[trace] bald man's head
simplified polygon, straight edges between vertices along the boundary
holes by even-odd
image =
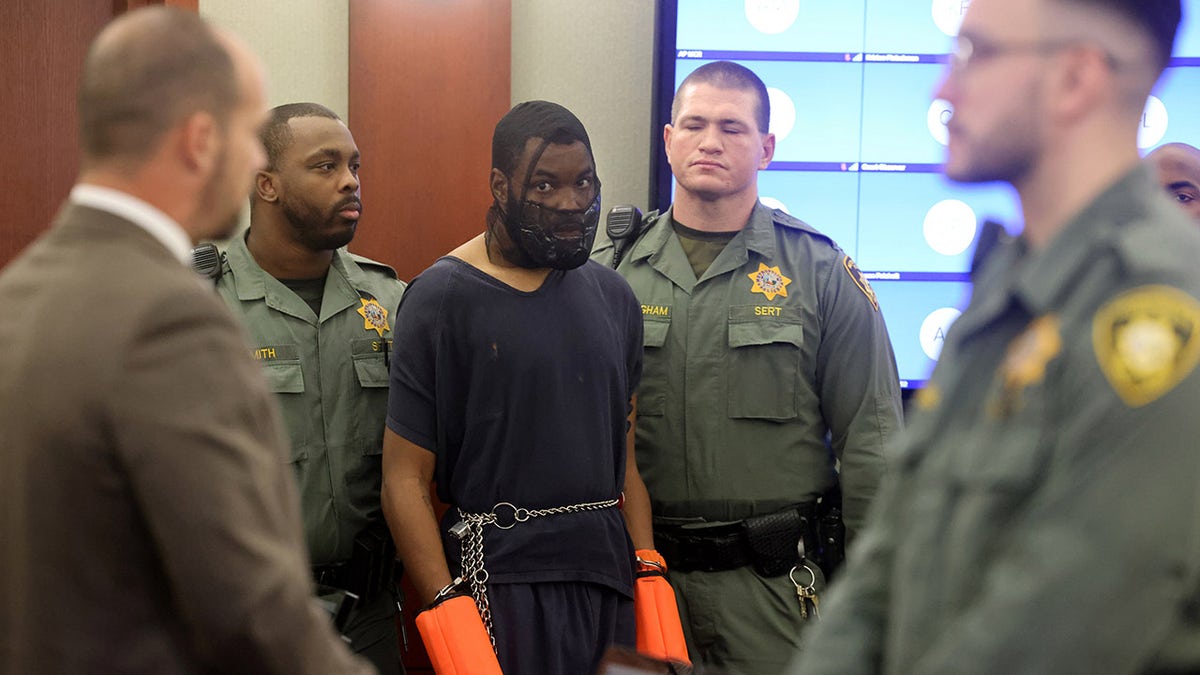
[[[1159,147],[1147,155],[1146,160],[1154,170],[1162,187],[1173,200],[1179,203],[1192,218],[1200,224],[1200,149],[1184,143],[1169,143]]]
[[[79,93],[80,132],[85,162],[117,162],[134,165],[147,158],[169,130],[196,111],[209,112],[222,126],[239,100],[238,79],[228,39],[216,33],[195,13],[167,7],[156,7],[133,11],[113,21],[96,37],[85,60]]]

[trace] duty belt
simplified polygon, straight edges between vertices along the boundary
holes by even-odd
[[[763,576],[776,576],[786,572],[800,559],[817,551],[818,543],[815,526],[816,504],[811,501],[779,511],[734,522],[669,524],[656,520],[654,527],[655,546],[672,570],[682,572],[700,571],[711,572],[731,570],[751,565]]]
[[[457,508],[461,520],[449,528],[449,533],[461,542],[461,579],[469,583],[472,595],[494,650],[495,642],[486,585],[489,576],[484,564],[483,539],[483,527],[488,525],[506,530],[534,518],[587,511],[595,511],[619,506],[620,499],[607,500],[540,509],[529,509],[518,507],[509,502],[499,502],[487,513],[469,513]]]
[[[391,589],[394,580],[399,579],[402,571],[396,557],[396,551],[385,523],[381,520],[366,526],[356,535],[350,557],[338,563],[312,567],[313,577],[317,584],[349,591],[364,600],[372,597],[385,590]]]
[[[352,586],[356,585],[356,581],[349,572],[349,567],[344,563],[335,564],[312,567],[313,577],[316,584],[326,586],[347,590]]]

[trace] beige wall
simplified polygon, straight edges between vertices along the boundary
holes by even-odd
[[[199,13],[210,21],[230,29],[244,39],[265,62],[269,75],[268,101],[271,106],[298,101],[312,101],[325,105],[344,117],[348,111],[348,0],[199,0]]]
[[[246,41],[263,60],[268,73],[268,106],[302,101],[316,102],[327,106],[348,121],[348,0],[199,0],[199,13],[209,21],[229,29]],[[241,230],[248,226],[250,210],[246,206],[241,215]]]
[[[652,83],[655,2],[651,0],[512,0],[512,102],[534,99],[554,100],[572,110],[586,126],[596,157],[605,208],[627,202],[646,210],[649,196]]]

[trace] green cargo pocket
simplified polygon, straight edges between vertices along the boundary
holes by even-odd
[[[284,362],[276,361],[263,363],[263,369],[271,392],[278,393],[303,393],[305,389],[302,369],[299,360],[292,362]]]
[[[300,360],[262,361],[263,369],[270,390],[276,394],[279,401],[284,423],[290,442],[289,461],[294,463],[306,459],[310,423],[304,410],[290,400],[292,394],[303,394],[305,390],[303,371]]]
[[[368,353],[353,355],[353,364],[360,387],[369,390],[362,395],[371,400],[378,396],[381,400],[381,404],[385,409],[387,404],[386,389],[389,384],[390,373],[380,353]],[[382,427],[376,430],[364,428],[360,429],[361,437],[357,438],[355,444],[360,448],[360,454],[365,456],[378,455],[382,454],[382,447],[381,438],[383,431]]]
[[[381,354],[366,354],[353,356],[353,364],[360,387],[368,388],[388,387],[389,383],[389,372]]]
[[[665,413],[665,407],[667,380],[667,371],[666,358],[661,349],[665,343],[670,325],[670,316],[643,315],[643,338],[644,354],[642,379],[638,394],[637,415],[660,416]]]
[[[731,317],[728,326],[729,358],[727,362],[728,374],[728,415],[733,418],[743,418],[785,420],[798,416],[797,386],[803,341],[803,328],[800,323],[781,319]]]

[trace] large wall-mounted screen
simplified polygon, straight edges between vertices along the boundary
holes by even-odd
[[[758,176],[762,202],[785,210],[834,238],[872,281],[888,324],[903,386],[919,388],[934,367],[945,331],[965,306],[970,290],[968,270],[978,234],[985,219],[1000,221],[1014,235],[1022,228],[1020,213],[1011,189],[1001,184],[957,185],[941,177],[949,105],[933,99],[968,0],[661,0],[659,18],[658,123],[668,122],[671,95],[684,77],[700,65],[715,60],[734,60],[754,70],[768,86],[777,145],[774,162]],[[1200,145],[1200,31],[1189,10],[1200,9],[1200,0],[1185,0],[1185,16],[1171,64],[1147,104],[1138,141],[1144,151],[1169,140]],[[669,166],[658,153],[656,206],[666,206],[673,190]]]

